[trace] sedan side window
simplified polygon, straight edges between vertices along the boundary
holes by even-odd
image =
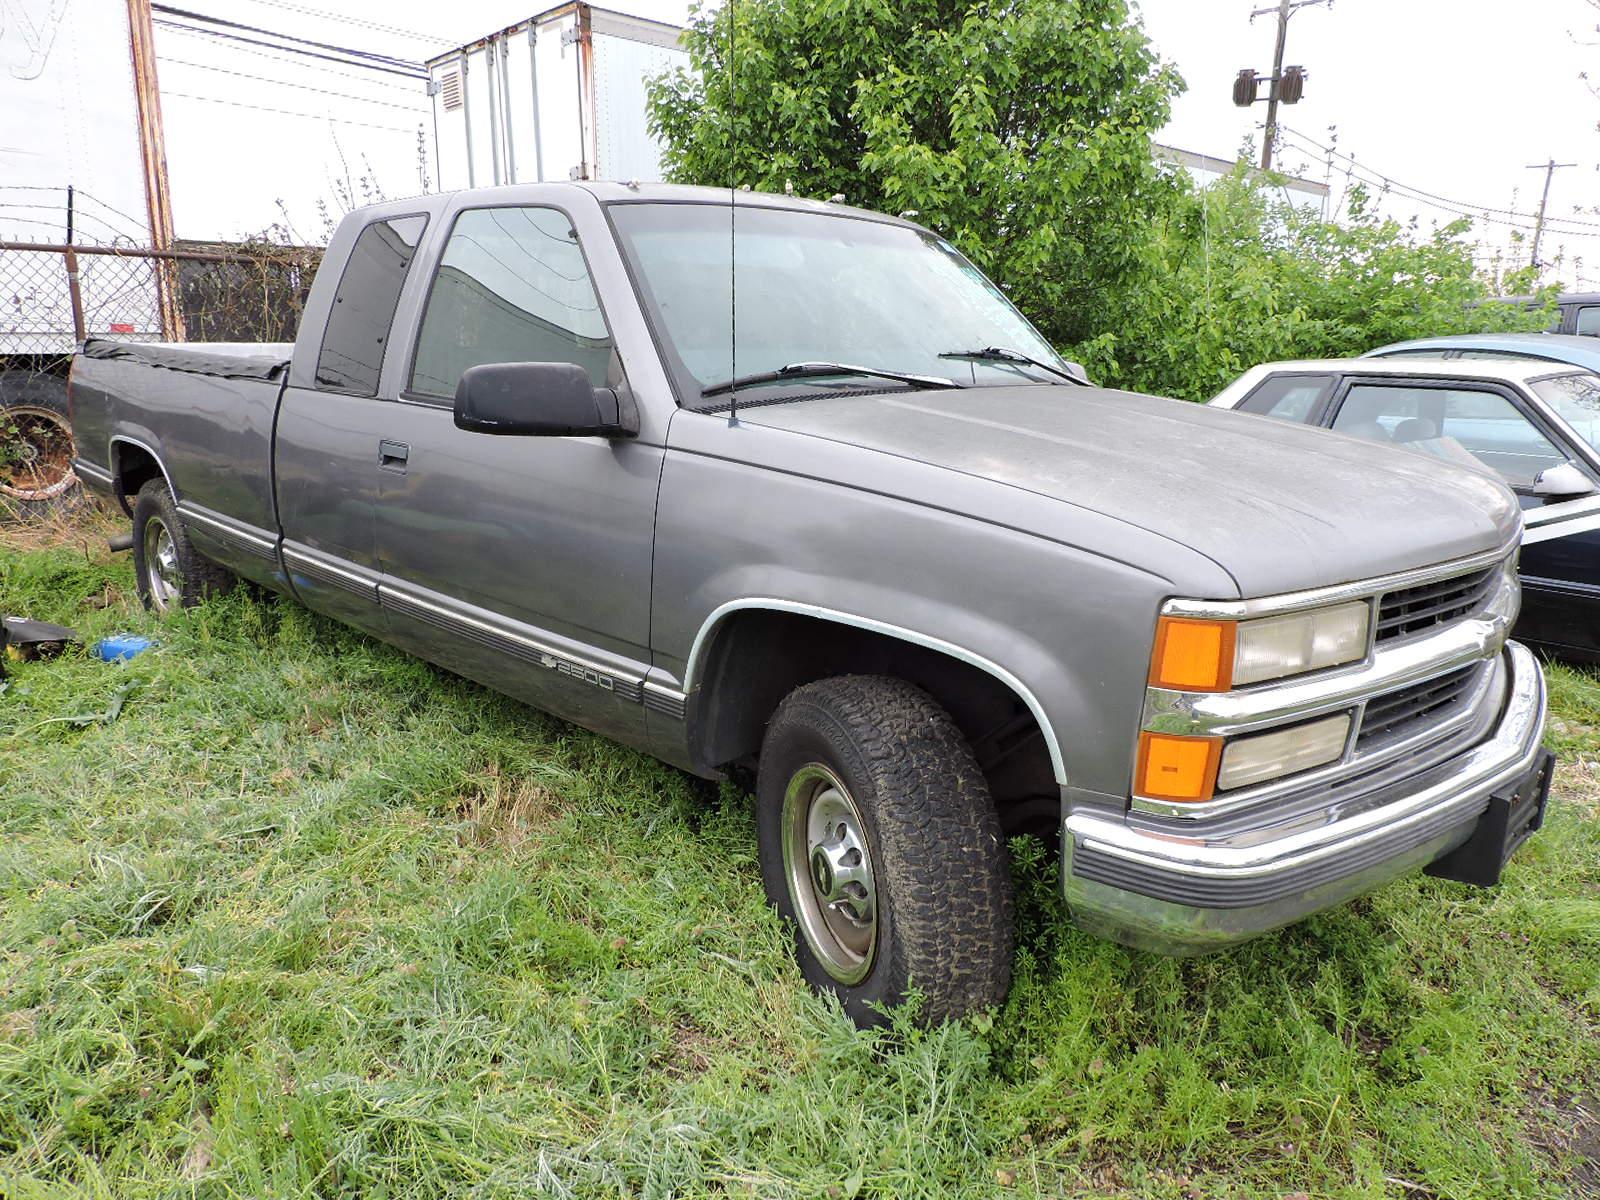
[[[1576,317],[1575,333],[1582,335],[1600,336],[1600,305],[1588,305],[1578,309]]]
[[[1340,407],[1331,428],[1364,439],[1397,444],[1424,443],[1442,438],[1453,440],[1517,488],[1528,488],[1541,471],[1567,459],[1506,397],[1494,392],[1460,388],[1360,384],[1352,387]]]
[[[1295,422],[1307,423],[1332,389],[1334,377],[1326,375],[1279,375],[1267,379],[1237,406],[1240,411],[1272,416]]]
[[[509,362],[557,362],[583,366],[596,386],[605,385],[614,349],[576,233],[566,215],[554,209],[499,207],[463,211],[455,222],[431,288],[419,334],[410,380],[411,391],[431,396],[452,397],[462,373],[470,366]]]

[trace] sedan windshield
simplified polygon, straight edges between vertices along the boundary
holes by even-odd
[[[1542,400],[1594,449],[1600,450],[1600,376],[1586,372],[1575,372],[1532,381],[1531,387]]]
[[[942,238],[904,226],[841,215],[741,206],[637,203],[613,205],[610,209],[659,335],[667,345],[685,401],[725,406],[729,380],[777,374],[785,367],[806,363],[852,364],[887,373],[941,377],[964,385],[1060,384],[1067,365],[996,287]],[[857,387],[882,390],[914,385],[844,373],[808,380],[781,377],[741,385],[738,392],[802,395]],[[973,348],[1006,347],[1013,356],[967,356]]]

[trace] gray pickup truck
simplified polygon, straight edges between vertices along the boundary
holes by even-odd
[[[617,184],[549,184],[464,192],[376,206],[349,215],[333,237],[294,345],[87,345],[71,373],[78,474],[131,512],[138,587],[149,606],[170,610],[241,575],[461,674],[705,777],[754,770],[760,859],[770,899],[794,924],[803,973],[863,1024],[914,988],[930,1021],[1002,1000],[1014,950],[1007,836],[1026,832],[1059,842],[1064,893],[1077,922],[1130,944],[1181,954],[1231,945],[1419,869],[1486,885],[1542,817],[1550,776],[1539,665],[1506,635],[1517,612],[1517,500],[1493,478],[1287,423],[1088,386],[973,265],[941,238],[907,221],[833,204],[749,193]]]

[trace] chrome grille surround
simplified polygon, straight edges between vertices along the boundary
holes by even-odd
[[[1506,642],[1520,603],[1515,542],[1496,550],[1423,569],[1326,588],[1241,601],[1168,600],[1162,615],[1241,620],[1365,598],[1373,607],[1366,656],[1351,664],[1218,693],[1183,692],[1151,687],[1147,691],[1141,728],[1152,732],[1230,737],[1268,731],[1339,712],[1351,714],[1351,731],[1340,759],[1325,766],[1215,795],[1206,802],[1173,802],[1132,795],[1132,813],[1190,821],[1219,820],[1266,806],[1297,808],[1324,799],[1340,782],[1367,775],[1402,756],[1460,751],[1486,728],[1499,694],[1494,661]],[[1395,619],[1386,637],[1378,630],[1385,612]]]
[[[1481,608],[1497,581],[1497,565],[1491,565],[1465,574],[1394,589],[1379,597],[1375,641],[1380,645],[1392,640],[1416,635],[1471,614]]]

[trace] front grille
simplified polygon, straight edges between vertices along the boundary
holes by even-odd
[[[1381,598],[1375,639],[1379,644],[1425,632],[1473,613],[1486,602],[1497,582],[1501,567],[1497,564],[1471,573],[1388,592]]]
[[[1368,702],[1356,743],[1357,754],[1400,741],[1428,726],[1443,723],[1469,703],[1480,664],[1474,664],[1444,675],[1379,696]]]

